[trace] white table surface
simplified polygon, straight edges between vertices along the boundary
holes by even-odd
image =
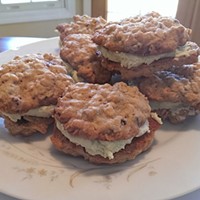
[[[173,199],[174,200],[200,200],[200,189],[196,191],[189,194],[187,194],[181,197]],[[0,194],[0,200],[21,200],[19,199],[18,199],[5,195],[1,193]]]

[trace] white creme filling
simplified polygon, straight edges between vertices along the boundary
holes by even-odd
[[[158,113],[152,112],[151,112],[150,116],[151,114],[151,118],[152,118],[160,124],[163,124],[162,119],[156,114]]]
[[[53,105],[49,105],[51,106],[43,106],[33,109],[31,109],[27,112],[19,114],[11,114],[3,112],[3,115],[7,116],[8,118],[14,122],[16,122],[22,118],[24,116],[29,116],[40,117],[47,118],[51,117],[54,111],[55,106]]]
[[[110,51],[105,48],[101,46],[98,47],[104,57],[112,61],[116,62],[121,63],[122,66],[127,68],[129,69],[133,67],[136,67],[142,64],[150,64],[153,62],[162,58],[166,58],[175,57],[175,59],[177,59],[182,56],[186,56],[187,57],[194,53],[194,51],[191,46],[186,44],[187,45],[182,46],[178,48],[174,51],[169,53],[163,53],[158,55],[142,56],[135,55],[133,54],[120,52],[116,51],[117,52]]]
[[[92,140],[87,139],[79,137],[74,136],[68,133],[68,131],[64,129],[64,127],[57,119],[56,121],[55,119],[57,128],[59,129],[61,133],[73,143],[81,146],[85,148],[86,152],[90,154],[91,155],[99,155],[105,158],[113,159],[114,157],[114,155],[113,154],[121,150],[122,149],[124,149],[126,144],[130,144],[132,141],[133,137],[125,140],[110,141]],[[147,132],[149,132],[149,123],[147,120],[142,127],[141,125],[138,135],[135,137],[139,137],[141,136]]]

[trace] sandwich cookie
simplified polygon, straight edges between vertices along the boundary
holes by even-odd
[[[134,159],[137,155],[150,148],[154,138],[155,131],[159,128],[160,124],[151,116],[151,109],[147,99],[144,95],[140,93],[137,87],[131,87],[126,85],[125,83],[120,82],[113,85],[107,84],[102,85],[86,83],[77,83],[68,87],[61,98],[60,97],[55,108],[55,112],[54,116],[55,120],[55,128],[51,138],[52,143],[58,150],[70,155],[77,156],[81,156],[85,159],[93,163],[100,164],[107,164],[120,163]]]
[[[200,111],[200,63],[197,63],[189,65],[184,65],[178,68],[172,67],[168,70],[155,73],[153,77],[145,78],[141,79],[138,86],[141,92],[148,97],[152,110],[154,111],[164,120],[166,119],[173,123],[179,123],[191,116],[197,115]]]
[[[51,54],[28,54],[23,56],[16,56],[14,59],[0,67],[0,115],[4,118],[5,126],[12,135],[23,135],[27,136],[37,132],[44,134],[46,133],[49,125],[53,123],[53,119],[52,116],[57,99],[61,96],[65,88],[72,84],[73,84],[73,79],[67,75],[67,71],[61,59]]]
[[[190,64],[198,61],[199,49],[198,45],[190,41],[191,30],[185,27],[177,20],[173,18],[162,16],[154,11],[145,15],[141,15],[124,19],[119,22],[112,22],[108,23],[104,26],[96,31],[92,39],[97,44],[102,57],[102,65],[111,72],[120,73],[123,80],[130,80],[134,78],[145,76],[146,77],[151,76],[156,71],[165,70],[174,65],[176,66],[180,66],[184,64]]]

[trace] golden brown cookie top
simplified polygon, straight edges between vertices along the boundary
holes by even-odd
[[[0,111],[10,113],[22,113],[34,108],[38,107],[52,104],[56,104],[58,98],[62,93],[65,88],[73,82],[72,78],[67,75],[67,71],[61,60],[57,57],[51,54],[29,54],[22,56],[16,56],[14,59],[0,67]]]
[[[60,56],[64,61],[68,63],[76,70],[77,70],[77,74],[87,82],[94,83],[102,83],[109,82],[111,75],[111,73],[107,70],[106,69],[101,67],[101,63],[98,57],[97,52],[97,46],[91,39],[91,35],[87,34],[71,34],[67,36],[66,36],[62,44],[60,51]]]
[[[106,20],[101,17],[90,17],[86,15],[81,16],[79,15],[75,15],[73,18],[73,22],[69,23],[67,23],[59,24],[56,28],[59,32],[60,34],[60,36],[61,42],[67,35],[72,34],[82,33],[85,34],[92,34],[98,29],[102,27],[106,24]]]
[[[189,105],[188,104],[195,107],[199,105],[200,101],[200,63],[196,63],[198,64],[185,65],[181,67],[172,67],[170,70],[158,72],[152,77],[147,78],[143,79],[139,85],[141,92],[145,94],[150,100],[153,100],[163,102],[180,102],[184,104]]]
[[[66,36],[65,40],[64,40],[60,51],[60,55],[63,60],[67,62],[71,65],[74,66],[78,66],[82,64],[95,61],[97,58],[96,53],[97,49],[97,45],[91,40],[91,35],[87,34],[71,34],[67,36]]]
[[[137,87],[131,87],[126,85],[125,83],[119,82],[112,86],[108,84],[101,85],[85,83],[77,83],[68,87],[65,92],[62,98],[59,98],[58,103],[55,109],[55,119],[62,123],[65,130],[67,130],[69,134],[80,137],[86,138],[92,140],[99,140],[112,141],[126,139],[133,137],[139,133],[139,128],[147,121],[150,116],[150,107],[147,99],[144,95],[140,93]]]
[[[164,53],[174,51],[178,46],[182,46],[190,39],[191,30],[184,27],[178,20],[168,17],[161,16],[160,14],[153,12],[142,16],[140,15],[122,20],[118,23],[114,22],[107,23],[102,29],[97,30],[92,40],[99,45],[104,47],[111,51],[116,51],[142,55],[152,55]]]

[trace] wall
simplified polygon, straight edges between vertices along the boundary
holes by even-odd
[[[10,24],[6,24],[0,25],[0,37],[11,36],[21,36],[40,37],[54,37],[59,35],[57,34],[59,33],[55,32],[55,28],[59,23],[68,22],[69,22],[73,19],[60,19],[58,20],[41,21],[37,22],[22,23]],[[82,0],[76,0],[76,13],[82,15],[83,11],[83,4]]]

